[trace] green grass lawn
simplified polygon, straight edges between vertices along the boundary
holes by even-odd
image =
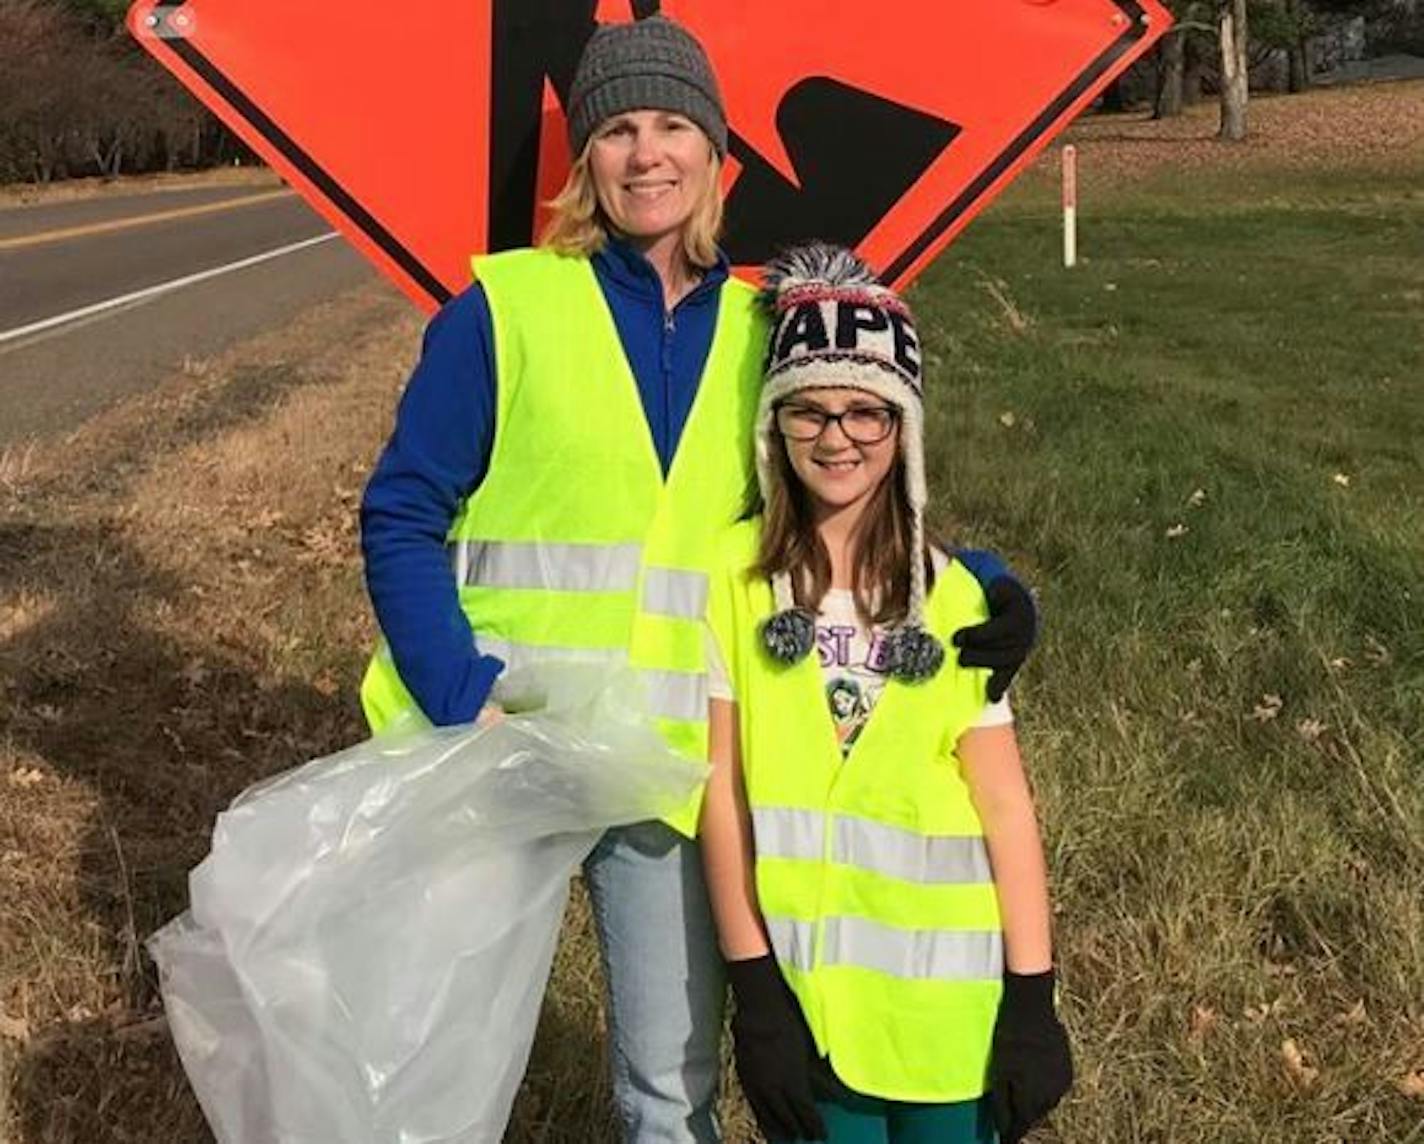
[[[1424,209],[1424,173],[1404,174],[1182,174],[1114,192],[1080,206],[1080,267],[1062,269],[1056,203],[1047,184],[1030,182],[972,226],[914,289],[927,354],[931,468],[937,525],[954,541],[997,548],[1040,590],[1043,642],[1016,690],[1022,739],[1040,796],[1054,873],[1065,1006],[1078,1047],[1080,1083],[1056,1130],[1065,1142],[1424,1141],[1424,1096],[1401,1091],[1424,1065]]]
[[[1424,1144],[1424,152],[1411,170],[1270,172],[1255,159],[1208,143],[1098,142],[1080,209],[1083,263],[1063,271],[1055,188],[1042,169],[1033,172],[964,234],[915,287],[927,362],[934,522],[948,540],[998,549],[1041,594],[1044,636],[1014,692],[1020,731],[1044,815],[1057,904],[1063,1008],[1077,1046],[1079,1081],[1072,1098],[1037,1144]],[[353,698],[371,634],[352,527],[357,488],[368,471],[418,331],[387,294],[372,289],[297,316],[291,325],[166,380],[158,399],[138,399],[75,436],[0,458],[0,1139],[18,1144],[196,1144],[208,1138],[164,1031],[136,941],[184,907],[187,870],[207,848],[213,812],[246,784],[315,755],[328,753],[362,733]],[[586,904],[576,897],[509,1144],[613,1144],[600,971]],[[1284,151],[1280,131],[1303,116],[1335,124],[1322,164],[1358,164],[1360,124],[1390,113],[1401,130],[1419,121],[1417,87],[1302,97],[1280,102],[1269,158]],[[727,1144],[754,1138],[728,1080]],[[1144,148],[1176,170],[1129,170]],[[291,381],[251,393],[251,377],[278,374]],[[1191,164],[1246,156],[1234,172]],[[1117,136],[1129,120],[1083,128]]]

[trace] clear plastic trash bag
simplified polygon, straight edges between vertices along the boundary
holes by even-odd
[[[501,1140],[531,1045],[572,874],[608,826],[663,817],[687,803],[706,770],[671,752],[634,711],[632,675],[567,666],[538,674],[539,708],[483,728],[434,729],[409,725],[246,790],[216,821],[211,853],[190,875],[191,909],[150,938],[173,1038],[219,1144],[493,1144]]]

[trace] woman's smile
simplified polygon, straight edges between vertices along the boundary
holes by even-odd
[[[603,124],[593,138],[590,154],[590,165],[601,206],[616,230],[633,238],[647,242],[675,235],[687,224],[712,169],[713,150],[705,134],[686,117],[665,111],[637,110],[614,116]]]

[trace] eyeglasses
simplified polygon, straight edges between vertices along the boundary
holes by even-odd
[[[830,423],[836,423],[844,435],[852,442],[864,445],[875,444],[887,438],[894,430],[898,421],[898,410],[888,406],[855,406],[835,414],[815,406],[788,403],[776,406],[775,417],[778,432],[785,438],[802,442],[814,441],[820,438]]]

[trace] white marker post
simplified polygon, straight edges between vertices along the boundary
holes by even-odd
[[[1076,229],[1077,180],[1076,149],[1074,144],[1064,146],[1062,160],[1062,196],[1064,229],[1063,234],[1063,257],[1065,269],[1075,267],[1077,256]]]

